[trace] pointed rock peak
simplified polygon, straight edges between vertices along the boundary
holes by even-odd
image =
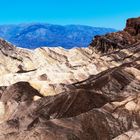
[[[11,50],[15,49],[15,46],[14,46],[5,40],[0,38],[0,50],[10,51]]]
[[[129,18],[127,21],[126,26],[127,27],[123,30],[126,31],[133,36],[135,36],[139,35],[140,38],[140,17],[137,18]]]

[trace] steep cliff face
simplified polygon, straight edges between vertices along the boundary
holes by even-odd
[[[129,139],[134,140],[139,138],[140,121],[140,54],[139,31],[135,34],[130,31],[130,27],[136,30],[140,29],[135,26],[139,24],[139,18],[135,19],[130,19],[127,21],[127,25],[124,31],[108,34],[104,36],[98,36],[91,44],[89,48],[78,48],[67,50],[60,48],[39,48],[33,51],[17,48],[2,40],[0,53],[0,71],[1,69],[0,78],[0,140],[64,140],[120,140]]]
[[[137,38],[140,39],[140,17],[138,18],[131,18],[127,20],[126,27],[124,30],[125,31],[127,31],[130,35],[135,36],[139,37]]]

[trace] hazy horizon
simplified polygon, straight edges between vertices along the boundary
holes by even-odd
[[[100,26],[87,25],[89,24],[85,25],[87,24],[73,24],[75,23],[71,24],[57,24],[53,23],[41,22],[20,22],[22,23],[18,22],[20,23],[4,23],[0,24],[0,26],[13,26],[24,25],[28,25],[41,24],[52,25],[65,26],[85,26],[89,27],[87,26],[91,27],[95,28],[93,27],[98,28],[105,28],[110,29],[108,28],[113,29],[115,29],[115,28]],[[116,29],[116,30],[117,30],[118,29]]]
[[[140,16],[140,9],[139,7],[140,1],[136,0],[135,1],[125,0],[120,0],[116,1],[108,0],[109,1],[102,0],[98,1],[92,0],[76,0],[78,1],[73,0],[69,1],[61,0],[35,0],[37,1],[29,0],[20,1],[18,0],[10,0],[12,1],[6,0],[1,0],[0,19],[0,25],[9,24],[13,24],[34,23],[47,23],[59,25],[72,25],[70,24],[79,25],[85,25],[95,27],[101,27],[118,29],[122,29],[125,27],[126,19],[133,17],[137,17]]]

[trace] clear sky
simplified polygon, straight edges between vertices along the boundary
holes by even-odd
[[[125,25],[125,20],[130,17],[135,17],[140,16],[140,0],[0,0],[0,24],[24,23],[35,22],[43,22],[57,24],[65,25],[66,24],[79,24],[96,26],[101,27],[110,27],[118,29],[122,29]]]

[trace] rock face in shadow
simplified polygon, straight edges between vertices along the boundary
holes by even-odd
[[[137,36],[140,40],[139,36],[140,38],[140,17],[138,18],[131,18],[127,20],[126,28],[123,30],[126,31],[131,35],[134,36]]]
[[[123,49],[129,47],[127,46],[135,45],[140,42],[140,17],[138,18],[132,18],[127,20],[126,27],[123,31],[121,31],[114,33],[110,33],[103,36],[95,36],[95,38],[91,44],[90,45],[91,48],[95,48],[95,50],[97,50],[103,53],[109,52],[113,52],[111,51],[118,49]]]
[[[135,38],[134,38],[127,32],[122,31],[115,33],[107,34],[104,36],[96,36],[92,43],[90,44],[92,49],[92,47],[95,47],[96,50],[102,53],[111,52],[117,49],[123,49],[127,47],[127,46],[135,43],[136,42]]]
[[[138,37],[139,33],[135,34],[131,33],[130,28],[137,30],[138,29],[135,25],[135,21],[139,23],[139,18],[137,19],[131,19],[127,21],[127,26],[124,31],[108,34],[108,35],[95,38],[90,48],[84,49],[76,49],[68,51],[58,48],[51,49],[41,48],[35,53],[15,48],[12,54],[21,53],[22,62],[18,63],[17,67],[20,68],[20,73],[15,73],[11,71],[1,77],[5,82],[8,75],[8,84],[3,83],[3,84],[0,88],[0,140],[78,140],[122,140],[129,139],[134,140],[139,138],[140,121],[140,46]],[[45,86],[48,81],[51,88],[61,91],[59,93],[48,96],[44,96],[41,91],[39,84]],[[64,76],[69,69],[73,76],[80,73],[79,80],[75,81],[76,78],[67,76],[68,81],[64,80]],[[30,69],[25,64],[27,57],[33,64],[33,71],[29,71]],[[25,79],[25,76],[30,77],[33,81],[19,79],[23,76]],[[95,66],[96,72],[90,71],[90,64]],[[13,61],[13,60],[10,56],[5,56],[6,59]],[[13,70],[17,62],[14,58]],[[82,74],[90,74],[81,78]],[[41,63],[34,64],[34,60]],[[31,78],[34,77],[38,78],[36,80]],[[9,74],[13,78],[9,79]],[[55,91],[49,90],[48,92],[53,92]],[[36,59],[39,55],[41,58]],[[85,66],[84,70],[81,68]],[[53,71],[51,74],[49,70]],[[54,81],[59,83],[53,83]]]

